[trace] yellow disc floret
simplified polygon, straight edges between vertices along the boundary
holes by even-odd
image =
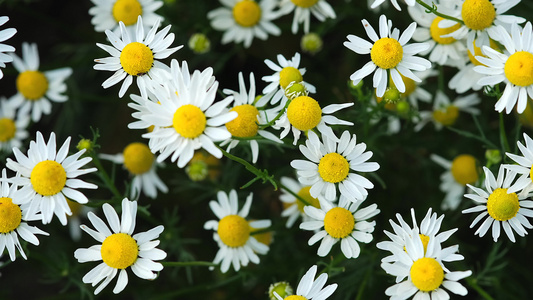
[[[430,34],[433,40],[438,43],[441,44],[450,44],[456,41],[456,39],[452,37],[442,37],[442,36],[453,32],[460,28],[461,26],[459,23],[453,26],[446,28],[439,28],[438,26],[439,22],[444,19],[441,17],[437,16],[433,21],[431,25],[430,26]]]
[[[329,153],[322,157],[319,163],[318,167],[318,171],[320,176],[324,181],[332,183],[337,183],[342,181],[349,175],[350,166],[346,158],[338,153],[334,152],[333,153]]]
[[[297,6],[304,8],[308,8],[313,6],[314,5],[319,1],[317,0],[291,0],[291,2]]]
[[[280,72],[279,77],[280,75],[280,86],[284,89],[292,82],[300,82],[304,79],[301,73],[297,68],[291,67],[284,67]]]
[[[467,27],[474,30],[483,30],[491,26],[496,16],[496,11],[494,5],[488,0],[465,0],[462,6],[461,14],[464,22]]]
[[[16,85],[17,89],[26,99],[31,100],[38,100],[43,97],[48,90],[49,85],[48,80],[42,72],[38,71],[24,71],[18,75],[16,81]]]
[[[16,126],[14,121],[12,119],[6,118],[0,118],[0,142],[6,142],[10,140],[15,137],[16,130]]]
[[[134,76],[141,76],[147,73],[151,68],[153,64],[154,60],[154,56],[152,51],[149,47],[142,43],[137,42],[133,42],[126,45],[122,50],[120,57],[120,62],[122,67],[127,74]]]
[[[138,16],[142,15],[142,7],[138,0],[117,0],[113,6],[112,10],[112,14],[116,22],[123,21],[124,25],[129,26],[134,24],[137,22]]]
[[[101,255],[103,260],[109,267],[117,269],[124,269],[134,264],[137,259],[138,255],[139,249],[137,242],[129,235],[125,233],[116,233],[107,237],[103,242],[101,248]]]
[[[533,84],[533,54],[529,52],[525,51],[520,51],[515,53],[510,56],[505,64],[504,69],[505,75],[510,82],[515,85],[520,86],[528,86]]]
[[[496,188],[491,194],[488,198],[487,205],[487,210],[490,216],[496,220],[501,221],[506,221],[515,217],[517,214],[520,208],[518,197],[516,193],[507,193],[507,188]]]
[[[371,50],[371,60],[379,67],[383,69],[390,69],[396,67],[401,61],[403,57],[403,49],[399,42],[395,39],[391,38],[382,38],[375,42]]]
[[[20,225],[22,216],[20,207],[17,205],[12,203],[12,198],[2,197],[0,199],[0,233],[5,234],[10,232],[16,229]]]
[[[173,126],[177,133],[178,133],[185,138],[193,139],[201,135],[204,131],[206,127],[207,120],[205,115],[200,108],[191,104],[187,104],[182,106],[178,108],[174,114],[173,119]]]
[[[260,21],[261,17],[261,9],[259,5],[255,1],[249,0],[244,0],[237,3],[233,8],[233,16],[236,23],[244,27],[251,27],[255,25]]]
[[[336,238],[344,238],[354,231],[355,220],[352,213],[348,210],[344,208],[340,207],[334,207],[327,212],[324,218],[324,227],[326,231],[331,237]]]
[[[65,170],[62,165],[55,161],[46,160],[38,163],[36,165],[33,169],[30,176],[30,180],[34,190],[39,194],[43,196],[49,196],[54,195],[58,193],[62,190],[66,183],[67,178]]]
[[[219,221],[217,233],[218,233],[222,242],[226,245],[230,247],[240,247],[245,245],[249,238],[250,234],[250,227],[248,223],[245,219],[240,216],[236,215],[228,215]]]
[[[433,117],[435,121],[445,126],[449,126],[454,124],[457,119],[459,115],[459,111],[458,107],[451,105],[444,110],[435,110],[433,113]]]
[[[226,122],[226,127],[232,136],[239,137],[243,138],[256,136],[258,131],[258,124],[257,124],[259,112],[255,106],[248,104],[243,104],[245,105],[240,105],[233,108],[229,111],[236,111],[238,114],[237,118],[227,123]]]
[[[306,186],[308,187],[304,187],[296,194],[302,198],[310,205],[317,208],[320,208],[320,204],[318,199],[311,196],[309,191],[310,191],[311,186]],[[304,211],[304,206],[307,206],[303,202],[297,199],[296,202],[299,211],[303,213]]]
[[[290,295],[292,296],[285,297],[284,300],[308,300],[307,298],[299,295]]]
[[[415,261],[411,267],[410,274],[411,279],[413,284],[420,290],[424,292],[429,292],[434,290],[438,288],[442,283],[444,279],[444,272],[442,267],[439,262],[432,258],[427,257],[423,257]]]
[[[142,174],[147,172],[151,169],[154,159],[154,155],[146,144],[136,142],[130,144],[125,148],[123,152],[124,160],[124,165],[127,170],[132,174],[137,175]]]
[[[321,119],[322,115],[322,111],[320,106],[317,101],[310,97],[306,96],[301,96],[292,100],[287,109],[287,117],[291,125],[298,129],[302,131],[306,131],[316,127],[319,123]]]
[[[451,172],[455,180],[462,185],[471,184],[475,183],[478,179],[479,175],[478,174],[478,169],[476,159],[471,155],[463,154],[458,156],[453,160],[451,168]]]

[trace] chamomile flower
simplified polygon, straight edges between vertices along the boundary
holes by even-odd
[[[327,137],[323,137],[323,142],[320,141],[316,133],[309,131],[305,145],[300,145],[300,150],[307,160],[293,160],[290,165],[297,170],[298,179],[302,184],[311,186],[310,192],[311,196],[317,198],[322,194],[327,201],[334,201],[337,197],[337,187],[342,195],[352,202],[364,200],[368,194],[367,189],[371,189],[374,185],[366,178],[356,173],[349,171],[364,172],[373,172],[379,169],[379,163],[366,161],[372,157],[372,151],[365,152],[366,148],[366,143],[360,143],[356,144],[356,134],[350,135],[350,132],[344,131],[339,141],[335,141]]]
[[[13,58],[5,53],[9,52],[15,52],[15,47],[1,43],[5,41],[14,36],[17,31],[14,27],[0,30],[0,79],[4,78],[3,77],[3,73],[1,69],[5,67],[7,62],[12,62]],[[6,16],[0,16],[0,26],[4,25],[10,18]]]
[[[0,181],[0,256],[7,248],[11,261],[15,261],[16,257],[16,253],[15,249],[17,249],[23,258],[27,259],[24,251],[19,241],[19,237],[28,242],[34,245],[39,245],[39,241],[35,234],[50,235],[34,226],[28,225],[27,221],[35,220],[35,216],[28,216],[27,212],[30,205],[18,205],[12,202],[16,197],[17,185],[9,183],[10,179],[7,178],[6,170],[4,167]]]
[[[265,254],[270,250],[268,246],[257,241],[255,237],[250,234],[251,228],[258,229],[267,228],[271,226],[271,220],[262,220],[248,221],[244,218],[247,218],[253,197],[252,193],[247,197],[244,205],[240,211],[238,211],[238,197],[236,190],[231,190],[228,195],[220,190],[217,194],[217,201],[210,201],[209,206],[220,221],[214,220],[207,221],[204,225],[204,229],[217,231],[212,235],[220,248],[215,257],[212,263],[217,264],[221,263],[221,271],[224,273],[228,271],[231,264],[236,272],[243,266],[247,266],[249,262],[258,264],[260,260],[257,254]]]
[[[309,192],[311,187],[302,185],[298,181],[288,177],[281,177],[281,183],[282,183],[280,199],[282,201],[284,209],[280,216],[284,217],[288,217],[286,224],[287,228],[291,228],[298,218],[301,217],[304,222],[310,220],[309,216],[303,212],[305,204],[293,195],[291,192],[295,193],[302,198],[311,206],[318,208],[320,208],[320,200],[311,196]]]
[[[72,201],[67,198],[67,203],[73,215],[68,216],[68,227],[69,233],[71,237],[74,241],[79,241],[82,235],[82,231],[80,227],[82,218],[86,218],[88,213],[95,210],[92,208],[74,201]]]
[[[371,0],[369,1],[373,1],[373,2],[370,7],[371,9],[375,9],[381,5],[386,1],[384,0]],[[398,11],[401,11],[401,8],[398,3],[398,0],[389,0]],[[405,2],[409,7],[413,7],[415,4],[416,3],[415,0],[405,0]]]
[[[278,64],[277,64],[267,58],[264,62],[269,68],[275,72],[273,75],[263,76],[262,79],[269,84],[261,91],[266,95],[271,94],[271,104],[275,104],[282,100],[281,105],[283,108],[288,99],[284,92],[292,82],[297,82],[303,85],[308,93],[315,93],[316,91],[315,87],[307,82],[303,81],[303,76],[306,72],[306,68],[299,68],[300,60],[301,57],[299,53],[296,53],[289,61],[283,55],[279,54],[277,56]]]
[[[494,85],[504,82],[506,86],[501,97],[495,105],[495,110],[501,113],[504,109],[508,115],[516,105],[517,111],[519,114],[523,112],[527,106],[528,96],[533,98],[533,59],[532,26],[530,22],[527,22],[523,30],[517,25],[513,24],[510,36],[502,26],[497,27],[501,37],[500,43],[504,46],[508,53],[503,54],[494,50],[490,47],[484,46],[482,50],[487,57],[477,56],[476,59],[487,66],[476,66],[473,70],[484,75],[477,83],[481,85]]]
[[[228,152],[242,141],[241,139],[246,139],[250,146],[252,153],[252,162],[256,164],[259,153],[259,144],[255,138],[259,135],[265,139],[278,143],[284,143],[273,134],[265,130],[259,128],[259,124],[264,124],[275,118],[280,109],[258,110],[258,107],[264,106],[267,97],[263,97],[256,102],[255,100],[256,96],[255,93],[256,89],[254,73],[250,73],[250,87],[247,91],[242,73],[241,71],[239,74],[239,92],[228,89],[223,90],[224,93],[233,97],[234,101],[233,106],[230,110],[238,113],[238,117],[225,124],[226,127],[233,137],[221,143],[221,146],[228,145],[226,152]]]
[[[99,32],[103,32],[107,30],[111,30],[118,35],[120,31],[119,23],[122,21],[128,31],[133,35],[138,21],[138,17],[141,16],[143,20],[144,30],[148,30],[157,23],[158,19],[164,19],[154,12],[162,6],[163,6],[163,1],[151,0],[90,0],[95,5],[89,9],[89,14],[93,16],[91,22],[95,27],[95,31]]]
[[[319,21],[324,22],[328,18],[336,19],[336,14],[331,5],[324,0],[281,0],[280,4],[280,14],[288,14],[294,11],[294,15],[291,28],[292,33],[296,34],[298,31],[299,24],[303,23],[303,27],[304,33],[309,33],[310,27],[310,17],[312,13]]]
[[[509,239],[513,242],[515,242],[513,230],[520,236],[524,237],[527,233],[524,227],[531,229],[533,227],[526,217],[533,217],[533,210],[528,208],[533,208],[533,201],[529,200],[523,200],[528,196],[509,191],[517,173],[509,169],[505,169],[505,165],[500,165],[497,178],[495,178],[492,172],[487,168],[483,167],[485,175],[485,189],[483,189],[468,185],[476,194],[466,194],[465,197],[474,201],[477,205],[473,207],[462,211],[462,213],[469,213],[480,212],[469,227],[472,228],[479,222],[485,218],[483,222],[474,234],[483,237],[491,227],[494,243],[498,240],[502,226]]]
[[[387,20],[386,15],[381,15],[379,21],[379,37],[366,19],[362,19],[362,24],[373,43],[367,41],[354,35],[347,35],[348,41],[344,41],[344,46],[359,54],[370,54],[372,60],[366,64],[359,70],[353,73],[350,78],[355,86],[365,77],[374,72],[373,81],[373,87],[377,89],[377,96],[382,97],[388,85],[388,80],[389,74],[396,87],[401,93],[405,92],[406,88],[401,75],[412,79],[417,82],[422,82],[411,70],[419,71],[423,71],[431,67],[431,63],[425,59],[414,55],[429,49],[429,43],[419,43],[407,44],[413,35],[417,26],[415,22],[411,23],[401,36],[399,30],[392,28],[392,22]]]
[[[95,70],[111,71],[115,72],[112,76],[102,83],[103,88],[108,88],[118,83],[123,80],[118,96],[122,98],[132,83],[135,76],[141,96],[146,97],[146,90],[153,80],[163,80],[165,77],[164,72],[169,68],[158,60],[164,59],[183,47],[183,45],[177,47],[169,48],[174,40],[174,34],[169,32],[171,25],[167,26],[157,33],[160,20],[158,19],[149,32],[145,36],[142,17],[139,15],[137,23],[135,35],[131,37],[129,33],[126,29],[124,23],[119,22],[120,28],[120,37],[110,30],[106,30],[105,33],[113,47],[98,43],[97,46],[110,54],[110,57],[95,59],[96,65],[93,66]]]
[[[93,286],[100,284],[94,291],[95,296],[101,291],[118,275],[117,283],[112,292],[118,294],[128,285],[128,277],[126,269],[130,267],[134,274],[143,279],[154,280],[157,276],[156,272],[163,270],[162,263],[154,262],[166,258],[166,252],[155,247],[160,243],[156,240],[165,228],[161,225],[144,232],[133,234],[136,222],[137,202],[125,198],[122,202],[122,214],[120,219],[114,208],[106,202],[102,207],[109,226],[101,219],[92,212],[88,212],[88,217],[95,229],[94,230],[85,225],[80,225],[82,229],[101,244],[94,245],[88,248],[77,249],[74,253],[74,257],[81,263],[93,261],[103,261],[85,275],[81,280],[85,283],[89,283]]]
[[[519,192],[520,194],[527,195],[533,190],[533,180],[531,174],[533,174],[533,140],[525,133],[523,133],[525,143],[525,147],[520,141],[517,141],[517,145],[522,155],[521,156],[511,153],[506,153],[507,156],[513,160],[517,164],[509,165],[505,165],[505,169],[506,168],[515,172],[521,175],[519,178],[508,190],[509,193],[514,193]]]
[[[429,157],[436,163],[447,170],[440,176],[441,182],[439,186],[440,190],[446,194],[440,208],[446,210],[455,210],[461,202],[465,193],[466,185],[469,184],[475,184],[479,177],[479,173],[480,169],[477,160],[472,155],[466,154],[461,154],[457,156],[451,161],[447,160],[444,158],[435,154],[433,154]]]
[[[85,148],[68,157],[70,137],[68,137],[56,153],[56,137],[52,131],[47,144],[40,132],[37,132],[37,140],[30,142],[27,157],[17,148],[12,149],[17,161],[7,158],[6,167],[20,174],[22,176],[12,178],[13,183],[23,187],[16,191],[14,199],[16,204],[29,205],[28,215],[41,213],[43,224],[50,223],[54,214],[56,215],[63,225],[67,224],[67,216],[72,214],[65,197],[83,204],[88,202],[87,197],[77,189],[81,188],[96,189],[96,185],[77,179],[78,176],[97,171],[97,168],[80,169],[91,161],[91,157],[80,158],[85,152]]]
[[[22,43],[22,58],[19,58],[16,54],[12,54],[13,60],[13,65],[19,73],[16,80],[17,95],[12,96],[9,100],[9,105],[15,108],[20,108],[19,115],[26,110],[30,110],[32,121],[37,122],[41,119],[42,114],[51,114],[51,105],[50,101],[57,102],[63,102],[69,99],[67,96],[62,94],[66,91],[66,85],[64,81],[72,74],[72,68],[63,68],[47,71],[39,71],[40,64],[37,44]]]
[[[338,284],[330,284],[325,287],[324,286],[327,281],[328,277],[328,273],[323,273],[315,279],[317,271],[317,266],[313,265],[305,274],[300,280],[297,287],[296,291],[296,295],[289,295],[283,298],[275,291],[273,293],[277,300],[324,300],[328,298],[334,293],[337,288]]]
[[[474,106],[480,103],[480,98],[476,93],[461,97],[457,97],[453,102],[442,91],[438,90],[433,105],[433,111],[420,111],[420,122],[414,127],[415,131],[421,130],[426,124],[430,122],[434,123],[436,130],[441,130],[445,126],[451,126],[456,122],[461,112],[465,112],[474,115],[479,114],[479,109]]]
[[[374,231],[375,221],[369,221],[367,220],[377,215],[380,211],[375,204],[359,209],[360,204],[364,201],[351,202],[341,195],[338,206],[333,205],[327,201],[322,201],[320,209],[312,206],[305,206],[304,211],[313,220],[304,222],[299,225],[300,229],[313,231],[320,230],[309,239],[308,244],[311,246],[320,241],[321,241],[317,254],[322,257],[326,256],[331,250],[332,246],[340,241],[341,243],[341,249],[346,258],[357,258],[360,253],[360,247],[358,243],[369,243],[372,239],[372,232]]]
[[[25,107],[23,112],[16,115],[16,110],[9,105],[3,96],[0,100],[0,151],[10,153],[14,147],[19,148],[22,146],[22,141],[28,137],[28,133],[26,129],[30,121],[30,117],[28,111],[29,107]]]
[[[222,44],[226,44],[233,41],[237,43],[243,42],[244,47],[248,48],[251,44],[255,36],[262,40],[267,40],[269,34],[277,36],[281,34],[281,31],[272,21],[278,18],[279,14],[273,10],[277,6],[277,1],[271,0],[262,0],[258,2],[251,0],[219,0],[225,7],[218,8],[209,12],[207,16],[211,21],[211,25],[214,29],[225,32],[222,38]]]
[[[141,191],[147,196],[153,199],[157,198],[157,192],[158,190],[164,193],[168,193],[168,188],[159,177],[155,171],[159,164],[155,162],[155,158],[154,155],[146,144],[135,142],[126,146],[122,153],[114,155],[101,154],[100,157],[111,161],[123,165],[133,177],[131,184],[130,198],[139,198]]]
[[[389,274],[397,277],[396,284],[386,289],[385,294],[393,299],[407,299],[414,295],[414,299],[451,299],[447,291],[463,296],[468,293],[467,289],[457,281],[471,275],[472,271],[455,271],[451,272],[444,266],[443,261],[453,261],[447,258],[451,255],[456,256],[455,260],[462,260],[463,257],[454,253],[442,249],[436,239],[430,239],[425,248],[420,236],[416,230],[413,230],[410,238],[406,240],[405,251],[403,248],[394,252],[397,257],[396,262],[392,264],[388,263],[382,263],[381,267]]]

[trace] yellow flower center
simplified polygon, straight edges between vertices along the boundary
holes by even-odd
[[[16,85],[17,89],[26,99],[31,100],[38,100],[45,95],[48,89],[48,80],[42,72],[38,71],[24,71],[18,75],[16,81]]]
[[[117,0],[113,6],[112,10],[112,14],[114,18],[117,23],[121,21],[127,26],[133,25],[137,22],[138,16],[142,15],[142,7],[138,0]]]
[[[255,25],[260,21],[261,17],[261,9],[259,5],[254,1],[248,0],[244,0],[237,3],[233,8],[233,16],[236,23],[244,27],[251,27]]]
[[[348,236],[354,230],[355,220],[352,213],[348,210],[344,208],[340,207],[334,207],[325,214],[324,221],[324,227],[327,233],[334,238],[344,238]]]
[[[454,124],[457,119],[459,115],[459,111],[458,107],[451,105],[444,110],[437,110],[433,112],[433,117],[436,122],[440,123],[445,126],[449,126]]]
[[[199,107],[195,106],[191,104],[187,104],[182,106],[178,108],[174,114],[173,119],[173,126],[177,133],[178,133],[185,138],[193,139],[201,135],[204,131],[206,127],[206,117]]]
[[[257,124],[259,112],[255,106],[248,104],[243,104],[245,105],[240,105],[233,108],[229,111],[235,111],[238,113],[238,117],[231,121],[226,123],[226,127],[232,136],[245,138],[246,137],[252,137],[257,135],[258,129],[258,124]]]
[[[292,82],[300,82],[304,79],[302,75],[298,69],[293,67],[284,67],[280,72],[280,86],[284,89]]]
[[[296,295],[290,295],[292,296],[285,297],[284,300],[308,300],[307,298],[302,296]],[[296,0],[292,0],[294,1]]]
[[[21,216],[22,216],[20,207],[17,205],[12,203],[12,198],[2,197],[0,199],[0,233],[5,234],[17,229],[21,222]]]
[[[324,181],[332,183],[337,183],[343,181],[347,177],[349,172],[350,166],[346,158],[338,153],[334,152],[333,153],[329,153],[322,157],[320,161],[318,166],[318,170],[319,174]]]
[[[473,64],[478,66],[480,65],[485,66],[485,65],[479,62],[475,57],[476,56],[481,56],[486,57],[485,54],[484,56],[480,47],[476,46],[476,45],[475,41],[473,46],[474,50],[474,54],[473,56],[470,50],[467,51],[469,59]],[[499,47],[491,38],[490,40],[490,46],[491,48],[499,51]]]
[[[453,160],[451,168],[451,172],[455,180],[462,185],[471,184],[475,183],[478,179],[478,173],[476,159],[472,156],[467,154],[463,154],[458,156]]]
[[[508,194],[506,188],[496,188],[489,197],[487,203],[487,210],[490,216],[496,220],[501,221],[506,221],[515,217],[520,207],[518,197],[516,193],[512,193]]]
[[[306,131],[310,129],[315,128],[319,123],[321,119],[322,113],[320,106],[317,101],[310,97],[306,96],[301,96],[292,100],[287,109],[287,116],[289,121],[291,125],[298,129],[302,131]]]
[[[154,156],[151,152],[148,146],[142,143],[135,142],[130,144],[125,148],[123,152],[124,160],[124,165],[129,172],[135,175],[143,174],[149,171],[152,165],[154,160]]]
[[[154,56],[152,50],[142,43],[137,42],[133,42],[126,45],[123,49],[120,55],[120,61],[121,65],[126,73],[133,76],[141,76],[147,73],[151,68],[153,64],[154,60]]]
[[[444,277],[444,272],[442,266],[434,258],[424,257],[415,261],[412,266],[410,272],[411,279],[414,285],[420,290],[424,292],[428,292],[432,291],[436,289],[442,284]]]
[[[272,243],[272,232],[268,231],[266,232],[258,233],[253,235],[254,238],[259,242],[268,246],[269,245]],[[257,228],[250,227],[250,234],[259,230],[264,230],[262,229],[255,229]]]
[[[317,0],[291,0],[291,2],[297,6],[304,8],[308,8],[314,5],[319,1]]]
[[[530,178],[533,182],[533,164],[530,170]],[[529,105],[529,101],[530,101],[528,97],[528,107]]]
[[[248,223],[245,219],[240,216],[236,215],[228,215],[220,220],[218,226],[218,233],[222,242],[230,247],[240,247],[246,244],[249,238],[250,234],[250,227]]]
[[[54,195],[58,193],[62,190],[65,185],[67,179],[66,172],[62,165],[55,161],[46,160],[38,163],[36,165],[33,169],[30,176],[30,180],[34,190],[39,194],[43,196],[49,196]]]
[[[117,269],[124,269],[134,264],[137,259],[138,255],[139,249],[137,242],[129,235],[125,233],[116,233],[107,237],[103,242],[101,248],[101,255],[104,262],[110,267]]]
[[[416,90],[417,86],[416,82],[410,78],[404,76],[400,74],[404,83],[405,87],[405,92],[401,94],[403,97],[407,97],[409,96]]]
[[[308,187],[303,187],[297,194],[313,207],[320,208],[320,204],[318,199],[311,196],[309,191],[310,191],[311,186],[306,186]],[[296,202],[299,211],[303,213],[305,204],[297,199]]]
[[[403,49],[399,42],[395,39],[391,38],[382,38],[375,42],[371,50],[371,60],[379,67],[383,69],[390,69],[396,67],[401,61],[403,57]]]
[[[488,0],[465,0],[463,4],[461,12],[463,21],[468,28],[475,30],[482,30],[487,28],[491,26],[496,16],[496,11],[494,5]]]
[[[528,86],[533,84],[533,54],[529,52],[525,51],[520,51],[515,53],[510,56],[505,64],[504,70],[506,78],[513,84],[519,86]]]
[[[440,44],[450,44],[456,41],[456,40],[452,37],[443,38],[442,35],[445,35],[453,32],[460,28],[461,26],[459,23],[451,27],[445,28],[439,28],[438,25],[441,20],[443,20],[443,18],[437,16],[433,21],[430,27],[430,34],[433,40]]]
[[[0,121],[0,142],[6,142],[10,140],[15,136],[16,130],[16,126],[14,121],[10,119],[6,118],[1,118]]]

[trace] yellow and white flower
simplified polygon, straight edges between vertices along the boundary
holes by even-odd
[[[13,61],[12,56],[6,54],[6,53],[15,51],[15,47],[1,43],[14,36],[17,31],[14,27],[0,30],[0,79],[4,78],[3,77],[3,73],[1,69],[5,67],[7,62],[8,63]],[[0,26],[4,25],[10,18],[6,16],[0,16]]]
[[[22,141],[28,137],[28,133],[26,129],[30,121],[30,117],[28,111],[30,107],[26,106],[22,112],[17,115],[15,109],[8,104],[4,97],[0,97],[0,151],[11,153],[13,147],[20,148],[22,145]]]
[[[101,219],[92,212],[88,212],[88,217],[95,229],[94,230],[85,225],[81,225],[81,228],[97,241],[101,243],[90,247],[77,249],[74,253],[74,257],[81,263],[93,261],[103,261],[86,274],[81,280],[85,283],[89,283],[93,286],[100,284],[94,291],[95,296],[118,275],[118,280],[112,293],[118,294],[128,285],[128,277],[126,269],[130,267],[134,274],[143,279],[152,280],[157,277],[157,273],[163,269],[162,263],[154,262],[166,258],[166,253],[162,250],[155,248],[160,242],[156,240],[165,228],[161,225],[144,232],[133,234],[136,222],[137,202],[125,198],[122,202],[122,215],[120,219],[115,210],[110,204],[105,203],[102,207],[109,226]]]
[[[253,196],[252,192],[247,198],[244,205],[240,211],[238,211],[238,198],[236,190],[231,190],[228,195],[220,190],[217,194],[217,201],[212,200],[209,203],[210,208],[220,221],[214,220],[207,221],[204,225],[204,229],[209,230],[215,230],[213,237],[220,248],[215,257],[212,263],[217,264],[221,263],[221,270],[224,274],[232,264],[234,269],[237,272],[241,266],[247,266],[249,262],[258,264],[260,260],[257,254],[266,254],[270,248],[266,245],[261,243],[251,234],[250,236],[251,228],[258,229],[267,228],[271,226],[271,220],[262,220],[248,221],[244,218],[248,216]]]
[[[163,6],[163,1],[153,0],[90,0],[95,5],[89,9],[89,14],[93,16],[91,22],[95,27],[95,31],[99,32],[103,32],[107,30],[111,30],[118,35],[120,31],[119,22],[123,22],[126,28],[131,34],[135,34],[135,26],[137,25],[138,17],[141,16],[143,21],[144,30],[148,30],[157,23],[158,19],[162,20],[164,18],[154,12],[162,6]]]
[[[278,2],[271,0],[262,0],[258,2],[251,0],[219,0],[225,7],[218,8],[209,12],[207,16],[210,20],[213,28],[220,31],[224,31],[222,39],[222,44],[226,44],[233,41],[237,43],[243,42],[244,47],[248,48],[251,44],[254,36],[262,40],[267,40],[269,34],[277,36],[281,34],[281,31],[272,21],[279,17],[278,12],[273,11]]]
[[[319,21],[324,22],[327,18],[336,19],[336,14],[331,5],[324,0],[281,0],[280,4],[280,14],[288,14],[294,11],[294,15],[291,28],[292,33],[296,34],[298,31],[299,24],[303,23],[303,27],[304,33],[309,33],[310,27],[310,18],[311,14],[316,17]]]
[[[282,183],[280,199],[282,201],[284,209],[280,216],[284,217],[288,217],[286,224],[287,228],[291,228],[298,218],[301,217],[303,222],[309,221],[310,218],[304,211],[305,204],[292,194],[295,193],[302,198],[311,206],[318,208],[320,208],[320,202],[327,200],[320,200],[311,196],[309,192],[311,186],[306,186],[301,184],[296,180],[289,177],[281,177],[280,181]]]
[[[35,141],[30,142],[27,157],[17,148],[12,149],[17,161],[7,158],[6,167],[20,174],[22,176],[12,178],[13,184],[23,187],[16,191],[14,199],[16,204],[29,205],[28,214],[32,216],[41,213],[43,224],[50,223],[54,213],[63,225],[67,224],[67,215],[71,215],[71,211],[65,197],[83,204],[88,202],[87,197],[76,189],[82,188],[97,189],[97,185],[75,178],[81,175],[97,171],[97,168],[80,169],[91,161],[91,157],[80,158],[85,152],[85,148],[68,157],[70,138],[69,136],[56,153],[56,137],[52,131],[47,144],[39,131]]]
[[[517,145],[522,155],[521,156],[511,153],[506,153],[507,156],[513,160],[517,164],[507,165],[503,165],[508,169],[513,171],[521,175],[515,183],[508,189],[508,193],[519,193],[522,195],[529,195],[530,192],[533,191],[533,180],[531,174],[533,174],[533,140],[525,133],[523,133],[525,143],[525,147],[520,141],[517,141]]]
[[[297,287],[296,291],[296,295],[290,295],[284,298],[280,297],[280,295],[276,292],[273,293],[277,300],[324,300],[330,297],[334,293],[338,286],[336,283],[324,286],[327,281],[328,277],[328,273],[322,273],[315,279],[317,271],[317,265],[313,265],[304,275],[300,280]]]

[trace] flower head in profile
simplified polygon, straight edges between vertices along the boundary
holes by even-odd
[[[330,284],[324,287],[324,286],[327,281],[328,277],[328,273],[322,273],[315,279],[317,271],[317,266],[313,265],[305,274],[300,280],[297,287],[296,291],[296,295],[288,295],[283,298],[275,291],[273,293],[277,300],[324,300],[330,297],[334,293],[337,288],[338,284]]]
[[[26,129],[30,121],[30,117],[28,112],[29,108],[27,105],[22,113],[16,114],[16,110],[8,104],[4,97],[0,97],[0,151],[7,153],[11,153],[14,147],[19,148],[22,146],[22,142],[28,137],[28,133]]]
[[[4,78],[3,77],[3,73],[1,69],[5,67],[7,62],[12,62],[13,58],[5,53],[14,52],[15,48],[12,46],[1,43],[14,36],[17,31],[14,27],[0,30],[0,79]],[[4,25],[10,18],[6,16],[0,16],[0,26]]]
[[[211,21],[211,25],[215,30],[224,31],[222,39],[222,44],[226,44],[233,41],[237,43],[243,42],[245,48],[249,48],[255,36],[262,40],[267,40],[269,34],[277,36],[281,34],[281,31],[272,21],[278,18],[279,14],[274,11],[278,1],[272,0],[261,0],[257,2],[253,0],[219,0],[225,7],[218,8],[209,12],[207,16]]]
[[[294,15],[291,27],[292,34],[296,34],[298,31],[299,24],[303,23],[303,29],[304,33],[309,33],[311,14],[316,17],[319,21],[324,22],[327,18],[336,19],[336,14],[331,5],[325,0],[281,0],[280,4],[280,14],[289,14],[294,11]]]
[[[141,16],[143,21],[144,30],[148,30],[157,23],[157,19],[164,19],[154,12],[162,6],[163,6],[163,1],[155,0],[90,0],[95,5],[89,9],[89,13],[92,17],[91,22],[94,26],[96,32],[103,32],[107,30],[111,30],[118,35],[120,31],[119,23],[122,22],[127,30],[129,30],[130,34],[134,34],[136,25],[138,21],[138,17]]]
[[[517,164],[509,165],[504,165],[507,169],[511,170],[520,175],[519,179],[509,188],[508,193],[519,193],[523,195],[529,195],[530,192],[533,191],[533,181],[532,177],[533,171],[533,140],[525,132],[523,134],[525,145],[518,141],[517,140],[517,145],[522,155],[518,155],[511,153],[507,153],[505,154]]]
[[[81,263],[96,261],[102,261],[82,278],[83,283],[89,283],[93,286],[99,285],[94,292],[95,296],[101,291],[118,275],[118,279],[112,293],[119,294],[128,285],[128,275],[126,269],[130,267],[134,274],[143,279],[153,280],[157,277],[157,273],[163,269],[162,263],[154,262],[166,258],[166,252],[155,247],[160,243],[156,240],[165,228],[161,225],[144,232],[133,234],[136,222],[137,202],[125,198],[122,202],[122,214],[120,219],[114,208],[106,202],[102,207],[109,226],[101,219],[92,212],[88,212],[88,217],[95,229],[82,224],[80,228],[100,243],[87,248],[76,249],[73,256]]]
[[[420,111],[420,121],[415,127],[415,131],[421,130],[427,123],[432,122],[435,126],[435,130],[440,130],[445,126],[453,126],[459,117],[461,112],[465,112],[474,115],[479,114],[479,109],[475,106],[481,102],[479,95],[474,93],[461,97],[457,97],[454,101],[450,101],[449,97],[438,89],[433,105],[433,111]]]

